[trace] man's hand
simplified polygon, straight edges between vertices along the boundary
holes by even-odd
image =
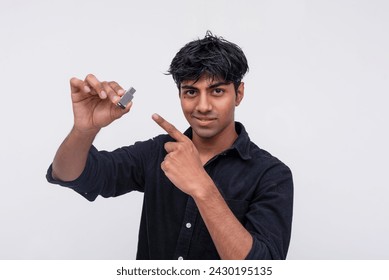
[[[155,122],[162,128],[173,138],[178,142],[167,142],[164,147],[167,152],[167,154],[161,165],[161,167],[165,174],[174,185],[189,195],[194,196],[201,195],[201,191],[206,187],[213,185],[213,181],[206,172],[203,167],[198,151],[190,139],[175,128],[175,127],[160,116],[155,113],[152,117]]]
[[[115,120],[119,118],[130,110],[132,103],[130,102],[124,110],[116,105],[125,91],[115,82],[100,82],[94,75],[90,74],[83,80],[72,78],[70,81],[74,120],[74,124],[73,128],[61,145],[58,150],[53,161],[53,169],[52,174],[53,178],[65,181],[72,181],[79,177],[84,169],[89,151],[95,137],[101,128],[108,125]]]
[[[130,110],[132,103],[131,101],[124,110],[116,105],[120,98],[125,92],[119,84],[113,81],[109,82],[100,82],[93,74],[88,74],[84,81],[73,77],[70,81],[72,104],[73,104],[74,124],[74,128],[81,132],[99,131],[103,127],[108,125],[115,120],[119,118]]]

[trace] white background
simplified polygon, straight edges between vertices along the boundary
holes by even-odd
[[[72,115],[69,91],[69,79],[73,76],[81,78],[92,72],[102,80],[116,80],[125,87],[134,86],[137,90],[132,112],[101,132],[95,143],[98,148],[108,150],[152,137],[163,132],[151,119],[150,115],[156,111],[184,131],[188,126],[182,115],[175,85],[170,76],[164,75],[175,53],[187,42],[202,37],[208,29],[242,47],[249,61],[250,71],[244,79],[246,85],[245,98],[236,113],[236,119],[244,123],[253,141],[285,162],[293,170],[295,186],[294,220],[289,259],[389,259],[388,119],[389,45],[389,2],[385,0],[292,1],[288,0],[214,1],[205,0],[189,1],[172,0],[156,1],[75,1],[34,1],[0,0],[0,40],[1,122],[0,155],[0,259],[135,259],[142,198],[142,193],[133,193],[111,199],[99,198],[92,204],[72,191],[46,182],[45,175],[57,148],[72,127]]]

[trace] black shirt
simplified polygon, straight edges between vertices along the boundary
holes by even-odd
[[[138,244],[137,259],[220,259],[212,240],[193,199],[174,186],[165,175],[160,166],[166,155],[164,143],[174,141],[169,135],[160,135],[152,139],[129,146],[123,147],[111,152],[99,151],[93,146],[90,150],[85,169],[78,179],[69,183],[52,179],[52,166],[48,168],[47,177],[49,182],[72,188],[91,202],[99,195],[106,197],[114,197],[136,190],[144,193],[144,198]],[[293,194],[293,183],[290,169],[280,161],[251,142],[242,124],[236,122],[237,139],[231,148],[209,160],[204,167],[236,217],[252,235],[254,243],[246,259],[286,259],[291,233]],[[185,133],[190,139],[193,133],[190,128]]]

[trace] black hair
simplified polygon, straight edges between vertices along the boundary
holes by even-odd
[[[198,81],[203,74],[208,75],[212,78],[216,78],[223,79],[224,81],[234,83],[235,91],[239,86],[242,79],[248,70],[248,65],[247,60],[241,48],[235,44],[228,41],[221,37],[215,36],[208,30],[204,38],[192,41],[188,43],[182,48],[180,50],[173,59],[167,74],[171,74],[178,88],[180,88],[180,86],[183,81],[190,80]]]

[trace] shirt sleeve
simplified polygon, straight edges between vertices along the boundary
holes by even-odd
[[[52,176],[52,165],[49,166],[46,177],[48,182],[70,188],[72,189],[90,201],[94,201],[98,195],[105,197],[115,197],[134,190],[143,192],[145,179],[145,159],[152,150],[152,140],[147,141],[138,142],[131,146],[119,148],[111,152],[105,151],[98,151],[93,145],[88,154],[86,165],[81,175],[75,181],[65,181],[55,180]]]
[[[277,162],[267,169],[261,179],[255,196],[249,207],[249,210],[246,215],[247,221],[245,225],[246,229],[252,234],[253,240],[253,245],[246,259],[250,260],[261,259],[286,259],[288,249],[291,235],[291,231],[293,208],[293,183],[292,174],[289,168],[281,162]]]

